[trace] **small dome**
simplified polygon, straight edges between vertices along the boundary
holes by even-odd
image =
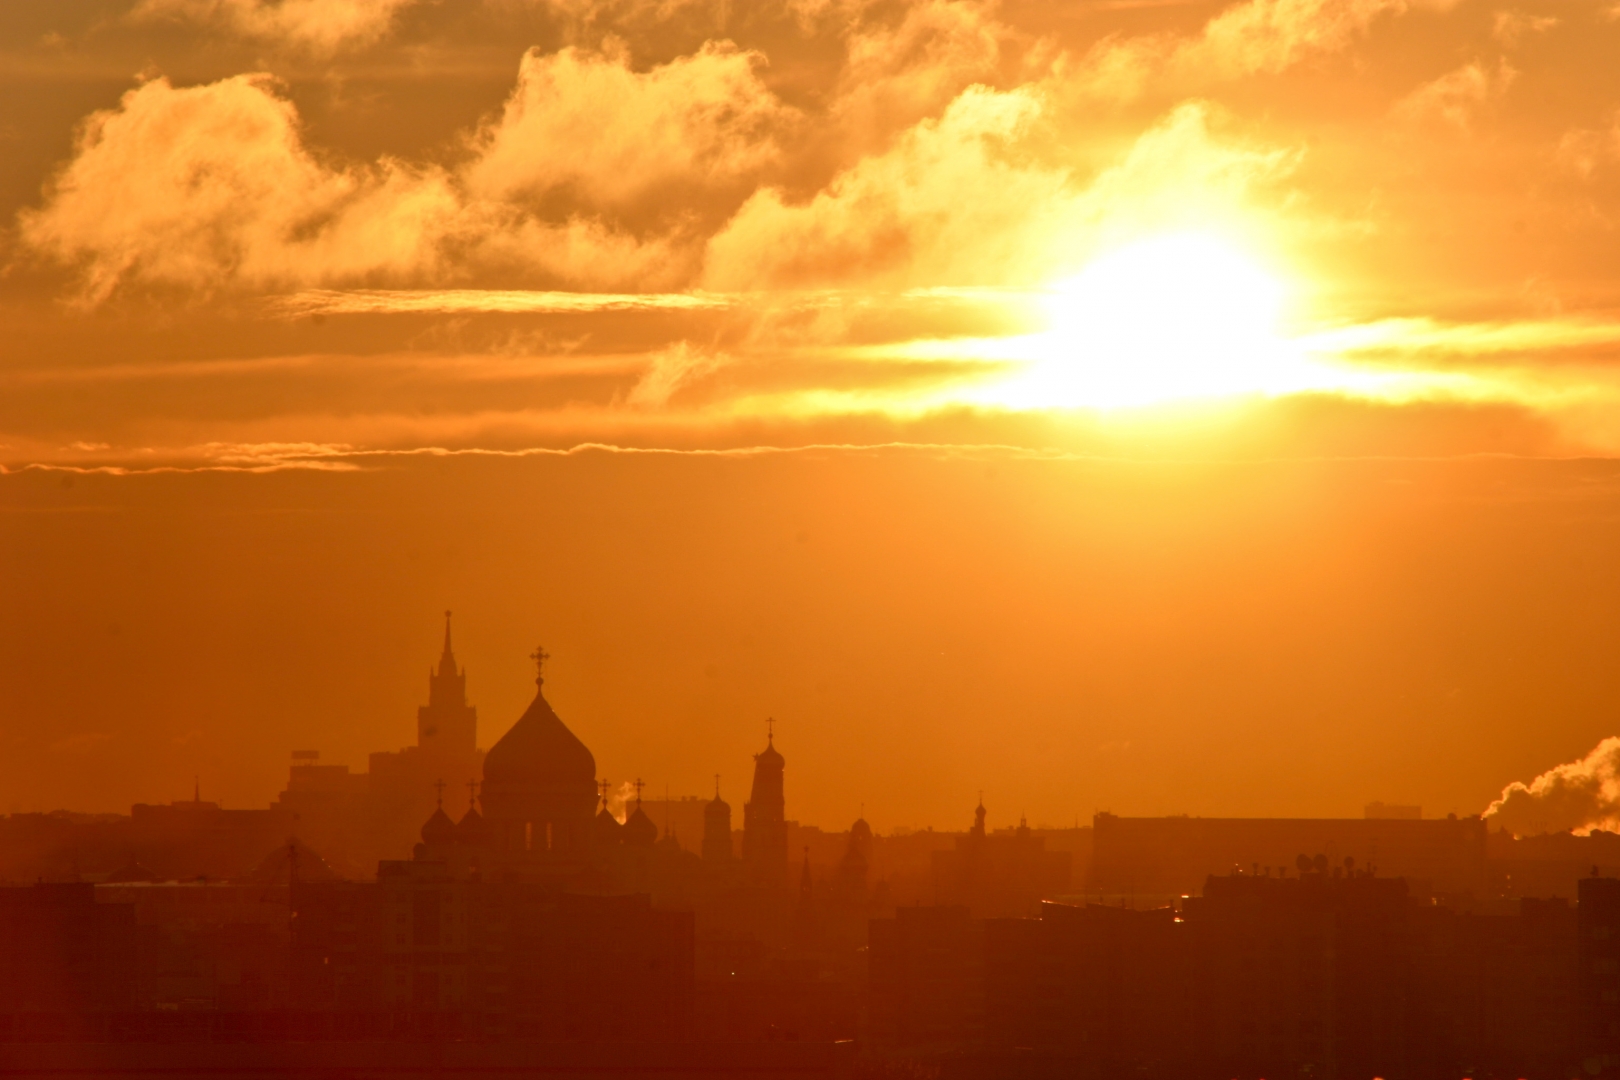
[[[851,827],[850,834],[852,839],[871,840],[873,834],[871,828],[864,818],[859,818]]]
[[[596,764],[590,751],[559,719],[540,691],[517,723],[487,752],[484,764],[484,781],[501,785],[553,787],[579,787],[594,791],[596,783]]]
[[[595,817],[594,827],[597,845],[602,846],[616,846],[623,842],[625,827],[604,806]]]
[[[625,823],[623,827],[623,842],[629,846],[652,847],[658,839],[658,830],[642,809],[638,806]]]
[[[456,842],[457,834],[457,827],[440,805],[421,829],[422,842],[431,846],[449,846]]]
[[[456,842],[466,846],[480,846],[487,840],[489,832],[487,823],[483,817],[476,809],[470,807],[460,822],[456,824]]]

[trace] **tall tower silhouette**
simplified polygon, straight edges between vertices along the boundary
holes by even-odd
[[[705,862],[714,865],[723,865],[731,862],[733,858],[731,827],[731,808],[721,797],[719,789],[719,777],[716,776],[715,798],[704,807],[704,828],[702,842],[702,857]]]
[[[744,807],[744,857],[750,880],[757,885],[776,888],[785,887],[788,880],[788,850],[785,811],[784,782],[785,759],[774,747],[774,732],[768,728],[767,748],[755,756],[755,768],[750,796]]]
[[[466,702],[466,671],[458,669],[452,647],[451,626],[451,613],[446,611],[443,651],[436,671],[429,670],[429,703],[418,710],[418,745],[429,754],[467,756],[475,754],[477,737],[477,709]]]

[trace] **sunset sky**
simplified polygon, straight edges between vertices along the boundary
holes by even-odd
[[[771,714],[788,760],[789,815],[814,824],[965,827],[981,789],[995,824],[1086,821],[1093,812],[1354,816],[1374,798],[1469,814],[1620,729],[1620,5],[1404,0],[62,0],[0,7],[0,811],[113,809],[205,791],[241,807],[273,798],[293,748],[352,765],[409,741],[448,607],[487,746],[525,706],[535,642],[554,654],[547,694],[611,778],[704,793],[717,771],[735,807]]]

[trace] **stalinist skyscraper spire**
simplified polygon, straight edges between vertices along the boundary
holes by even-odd
[[[451,612],[446,611],[443,649],[437,670],[430,671],[429,704],[418,709],[418,745],[429,754],[472,755],[476,749],[476,709],[466,703],[466,672],[458,669],[452,646],[451,625]]]

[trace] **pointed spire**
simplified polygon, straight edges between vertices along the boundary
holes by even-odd
[[[444,642],[440,664],[440,674],[454,673],[456,668],[452,645],[451,621],[452,611],[445,610],[445,627]]]

